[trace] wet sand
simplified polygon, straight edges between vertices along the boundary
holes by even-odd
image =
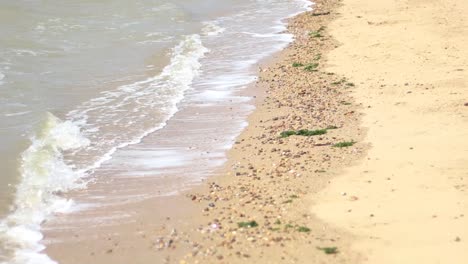
[[[259,80],[255,85],[257,108],[248,120],[249,125],[238,138],[223,169],[200,186],[176,196],[151,199],[133,205],[128,211],[138,212],[131,222],[74,229],[66,243],[52,243],[57,234],[47,233],[50,244],[47,252],[61,263],[413,263],[417,261],[428,263],[466,263],[468,234],[466,182],[467,160],[467,51],[462,48],[466,40],[466,4],[458,0],[424,3],[420,1],[405,2],[385,0],[375,4],[362,0],[317,0],[313,11],[302,14],[290,20],[289,29],[296,37],[296,41],[261,67]],[[283,131],[324,130],[313,136],[294,135],[281,137]]]
[[[339,15],[334,11],[338,1],[317,1],[313,13],[307,12],[290,20],[289,30],[296,35],[296,41],[262,65],[259,70],[260,78],[253,88],[257,98],[257,110],[248,118],[249,125],[238,138],[228,155],[228,161],[222,170],[204,184],[181,195],[151,199],[107,211],[108,219],[105,211],[98,209],[60,217],[64,221],[54,220],[46,231],[47,253],[61,263],[239,263],[251,262],[276,263],[332,262],[336,263],[357,262],[361,257],[348,249],[352,240],[351,236],[317,219],[309,210],[310,204],[315,203],[314,194],[328,185],[329,181],[345,167],[364,155],[367,145],[361,142],[365,132],[359,127],[360,113],[350,94],[355,86],[344,77],[325,70],[326,54],[338,44],[329,35],[327,28],[329,22]],[[293,135],[285,138],[280,137],[282,132],[301,129],[314,130],[325,130],[324,134],[312,136]],[[74,228],[67,228],[67,218],[97,218],[103,221],[92,224],[85,221]],[[349,147],[333,147],[339,142],[357,142]],[[119,221],[120,216],[129,217],[133,221]],[[332,254],[325,254],[328,247]]]

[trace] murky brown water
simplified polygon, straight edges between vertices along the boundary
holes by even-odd
[[[0,183],[0,263],[28,263],[33,260],[49,263],[48,257],[38,253],[41,249],[41,223],[54,213],[136,201],[159,195],[169,195],[205,177],[224,161],[224,154],[245,124],[245,118],[252,109],[251,97],[239,95],[247,85],[255,80],[255,63],[283,47],[291,40],[289,35],[279,34],[285,29],[281,19],[303,10],[305,2],[272,0],[209,1],[143,1],[118,1],[64,1],[52,3],[48,1],[20,1],[0,2],[0,166],[2,170]]]

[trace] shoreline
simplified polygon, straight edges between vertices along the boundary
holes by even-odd
[[[466,32],[468,5],[460,0],[450,0],[451,6],[438,3],[403,3],[387,0],[377,3],[360,0],[316,0],[313,10],[289,19],[288,30],[296,36],[295,41],[282,51],[271,56],[263,65],[255,89],[266,96],[258,98],[257,108],[248,118],[249,124],[228,154],[228,161],[218,173],[199,186],[181,195],[148,200],[137,206],[144,214],[132,223],[108,229],[104,228],[97,234],[84,231],[73,236],[95,239],[66,247],[47,248],[52,256],[64,263],[247,263],[415,263],[463,263],[467,261],[468,215],[466,186],[468,122],[466,113],[468,52],[462,45],[468,41]],[[305,129],[322,135],[309,136],[293,135],[281,138],[280,133]]]
[[[322,222],[312,215],[306,213],[312,200],[311,196],[326,186],[331,178],[365,152],[366,147],[358,142],[364,136],[358,125],[360,117],[349,96],[351,85],[341,77],[323,71],[324,60],[320,57],[336,45],[324,28],[337,15],[333,12],[338,5],[337,1],[316,1],[313,11],[306,12],[289,19],[288,30],[296,36],[296,40],[285,49],[267,59],[267,67],[260,70],[260,77],[256,90],[265,93],[265,99],[249,117],[249,125],[238,138],[235,145],[228,153],[228,161],[218,175],[208,179],[208,183],[186,192],[184,196],[151,199],[138,205],[145,213],[139,216],[138,223],[109,228],[99,232],[101,236],[84,232],[74,237],[94,237],[93,242],[86,242],[77,247],[68,246],[48,247],[47,251],[53,258],[65,263],[84,260],[99,263],[126,263],[131,260],[140,263],[154,262],[159,263],[195,263],[260,261],[265,263],[288,258],[293,263],[301,263],[306,260],[322,261],[332,258],[338,261],[358,260],[360,256],[348,250],[352,236]],[[292,129],[319,129],[327,127],[337,127],[337,129],[329,129],[325,135],[310,137],[293,136],[284,139],[278,138],[280,133]],[[312,248],[334,247],[337,246],[340,254],[330,256]],[[356,145],[349,148],[332,148],[333,144],[348,140],[357,141]],[[256,221],[260,226],[251,228],[239,228],[238,223]],[[318,64],[317,69],[305,70],[307,64]],[[305,66],[293,67],[292,63],[301,61]],[[244,163],[247,156],[254,165]],[[291,94],[297,94],[299,98],[291,98]],[[311,16],[312,12],[325,15]],[[300,100],[306,96],[311,100]]]
[[[168,197],[153,199],[137,204],[133,210],[142,212],[134,222],[114,227],[100,227],[76,232],[68,243],[48,245],[46,252],[61,263],[93,262],[98,263],[127,263],[131,261],[138,263],[175,263],[186,261],[190,263],[219,262],[233,263],[255,260],[265,262],[288,258],[300,264],[302,260],[325,260],[331,257],[338,260],[357,260],[360,256],[347,250],[350,246],[350,236],[324,223],[307,213],[312,194],[326,186],[329,180],[368,148],[358,142],[364,136],[358,125],[360,116],[349,95],[351,84],[341,77],[323,71],[324,57],[327,51],[334,48],[336,44],[324,27],[337,15],[334,11],[339,1],[315,1],[314,9],[289,19],[288,30],[297,37],[288,47],[263,61],[259,81],[255,86],[257,101],[263,101],[248,119],[249,125],[238,138],[235,145],[228,153],[228,161],[218,175],[207,179],[208,183],[186,192],[184,196]],[[327,134],[313,137],[292,136],[284,139],[279,138],[280,133],[292,129],[321,129],[335,126],[338,129],[328,129]],[[338,246],[340,254],[330,256],[312,248],[334,247]],[[356,145],[349,148],[333,148],[333,144],[348,140],[357,141]],[[239,228],[239,222],[256,221],[260,226],[253,228]],[[55,240],[56,234],[48,231],[46,239]],[[255,166],[245,163],[246,157],[255,161]],[[299,67],[291,66],[296,62],[305,64]],[[261,92],[266,96],[261,100]]]
[[[26,144],[24,154],[7,155],[19,161],[18,185],[11,184],[8,188],[17,190],[11,212],[0,224],[1,247],[10,249],[5,259],[36,259],[32,254],[42,250],[40,228],[44,222],[45,229],[59,229],[69,231],[77,226],[85,226],[83,215],[76,211],[99,210],[104,214],[88,221],[90,226],[119,222],[115,220],[135,213],[126,203],[162,194],[163,189],[181,191],[186,183],[182,177],[190,178],[188,184],[198,180],[197,176],[212,175],[203,162],[218,167],[224,158],[224,154],[244,126],[246,117],[233,110],[220,111],[217,105],[227,106],[249,112],[253,107],[239,104],[250,99],[236,101],[231,95],[256,79],[256,68],[253,64],[284,47],[292,40],[290,35],[280,33],[286,28],[281,19],[305,9],[303,1],[276,1],[239,1],[234,6],[224,3],[217,3],[209,8],[195,3],[181,5],[150,4],[155,10],[162,6],[170,14],[174,11],[184,18],[175,22],[163,12],[161,18],[155,18],[145,4],[135,4],[140,11],[162,22],[149,27],[154,34],[144,34],[146,38],[156,41],[162,38],[166,49],[151,41],[135,42],[131,40],[134,35],[128,35],[131,45],[148,44],[146,53],[141,46],[134,50],[121,47],[125,58],[112,57],[109,62],[115,60],[115,66],[126,59],[140,61],[139,66],[116,73],[116,79],[111,68],[101,67],[109,82],[101,82],[93,78],[78,78],[70,87],[79,87],[81,82],[93,81],[96,85],[84,87],[90,94],[75,88],[76,96],[53,89],[64,96],[62,100],[50,100],[50,105],[58,103],[64,106],[50,109],[62,122],[47,113],[45,120],[37,119],[38,131],[31,134],[31,144]],[[188,124],[164,129],[165,133],[152,133],[164,125],[174,112],[190,100],[195,106],[187,111],[182,121],[173,116],[172,121]],[[71,212],[75,218],[69,225],[63,223],[62,212]],[[183,162],[187,164],[185,169],[170,175],[166,172]],[[108,205],[122,204],[123,217],[119,211],[101,209]],[[68,82],[70,78],[59,78],[45,79],[41,94],[48,94],[46,82],[54,79]],[[138,26],[148,20],[137,19],[134,29],[138,36],[144,30]],[[167,38],[156,33],[159,31],[166,32],[165,22],[178,30],[169,30]],[[169,59],[168,64],[154,67],[160,56]],[[97,15],[99,23],[119,23]],[[77,54],[89,54],[99,50],[97,42],[96,49],[81,50]],[[46,65],[53,66],[54,58],[44,55]],[[27,135],[13,132],[12,145],[18,145],[13,140]],[[101,64],[104,59],[91,60],[89,66]],[[80,63],[67,65],[66,69],[80,68]],[[125,57],[125,51],[135,52],[137,56]],[[101,27],[105,34],[115,31],[111,28]],[[163,182],[150,180],[159,177],[169,178]],[[83,143],[80,148],[69,150],[69,146],[77,147],[77,142]],[[152,145],[153,134],[161,135]],[[63,59],[75,54],[64,52]],[[193,144],[197,136],[204,141]],[[49,131],[49,123],[58,124]],[[187,144],[180,144],[180,138],[187,140]],[[78,15],[77,21],[88,23]],[[106,6],[105,10],[112,10],[115,6]],[[110,43],[108,51],[116,51]],[[159,146],[175,146],[168,150]],[[59,238],[44,243],[56,243]],[[89,188],[81,188],[90,181]],[[124,21],[132,16],[122,16]],[[40,115],[41,109],[33,113]],[[71,204],[77,200],[77,207]],[[76,103],[68,103],[68,98]],[[85,8],[88,4],[78,5]]]
[[[101,192],[113,193],[111,188],[122,188],[129,187],[119,183],[108,184],[103,176],[99,181],[91,183],[98,186],[94,193],[89,194],[89,189],[84,190],[84,196],[79,190],[65,194],[70,197],[79,198],[84,197],[84,209],[62,214],[46,222],[43,229],[45,237],[44,242],[46,246],[45,252],[51,255],[53,260],[62,260],[66,263],[82,260],[83,256],[90,257],[91,261],[97,261],[95,255],[105,253],[102,261],[110,261],[108,254],[116,244],[110,242],[115,235],[115,240],[128,240],[129,244],[118,242],[121,247],[134,248],[133,243],[147,244],[146,238],[138,242],[139,233],[143,233],[142,228],[136,225],[135,222],[142,222],[144,226],[157,228],[165,226],[169,215],[190,220],[191,215],[185,215],[189,211],[195,214],[195,209],[185,203],[185,197],[181,194],[170,196],[173,194],[164,195],[141,202],[132,202],[127,205],[108,205],[109,209],[100,210],[99,206],[94,209],[92,205],[87,209],[88,202],[86,196],[98,197]],[[183,137],[183,133],[178,133],[176,129],[180,124],[173,127],[173,123],[181,123],[188,115],[181,112],[190,112],[190,108],[183,107],[175,116],[177,120],[169,120],[165,128],[153,134],[162,134],[154,138],[163,138],[171,136],[175,133]],[[233,98],[244,98],[253,101],[261,100],[262,94],[254,84],[249,84],[247,88],[233,93]],[[242,108],[238,105],[232,106],[227,110],[229,103],[219,106],[220,111],[215,111],[218,115],[221,111],[227,115],[236,115],[240,112],[252,112],[249,108]],[[189,182],[183,188],[173,191],[177,193],[186,193],[191,189],[203,189],[205,179],[198,181]],[[179,175],[173,179],[162,179],[163,185],[158,185],[154,192],[161,193],[165,187],[176,186],[180,179]],[[256,65],[269,64],[278,50],[274,54],[260,60]],[[179,172],[183,175],[190,176],[189,167],[185,165],[180,167],[186,171]],[[137,254],[144,256],[153,254],[147,250],[146,246],[142,246],[143,251]],[[151,135],[142,140],[154,145]],[[130,223],[126,220],[118,220],[131,216],[137,216]],[[217,157],[211,158],[211,162],[217,162],[221,158]],[[164,212],[165,216],[155,215],[155,212]],[[195,129],[202,130],[207,129],[198,125]],[[173,210],[172,207],[180,207],[184,210]],[[119,258],[111,261],[125,261]],[[250,108],[253,103],[246,102]],[[204,176],[210,178],[214,173]],[[162,145],[166,144],[165,140],[161,140]],[[203,157],[197,157],[203,162]],[[150,182],[147,186],[154,186]],[[201,110],[206,113],[206,108]],[[133,180],[130,186],[134,186]],[[289,20],[285,18],[280,21]],[[131,254],[129,258],[133,259]],[[71,221],[72,225],[68,226]]]

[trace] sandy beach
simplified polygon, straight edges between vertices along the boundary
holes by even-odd
[[[463,47],[468,41],[468,4],[460,0],[437,2],[383,0],[378,2],[359,0],[317,0],[312,10],[289,20],[289,30],[297,38],[290,46],[260,66],[258,81],[253,88],[258,107],[248,119],[249,124],[228,154],[228,161],[223,169],[200,186],[181,195],[147,200],[131,209],[142,212],[135,221],[121,226],[93,227],[75,231],[66,242],[48,245],[47,254],[61,263],[378,263],[468,263],[468,195],[466,191],[468,164],[468,72],[468,51]],[[46,231],[47,238],[52,241],[64,235]]]
[[[468,263],[468,257],[468,195],[466,191],[468,164],[468,52],[465,47],[468,40],[468,4],[464,1],[363,1],[344,1],[344,5],[338,10],[342,15],[330,25],[330,32],[342,45],[329,53],[328,70],[344,75],[357,84],[352,96],[363,108],[362,126],[367,128],[367,137],[363,140],[371,145],[365,158],[331,183],[316,199],[319,203],[311,208],[320,218],[350,232],[358,237],[351,248],[363,255],[366,263]],[[357,200],[350,203],[349,196],[355,196]]]

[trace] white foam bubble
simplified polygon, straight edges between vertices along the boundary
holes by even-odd
[[[69,211],[74,202],[63,198],[59,194],[72,189],[84,187],[86,183],[80,180],[85,176],[87,172],[98,167],[103,163],[111,158],[114,152],[123,147],[140,142],[142,138],[164,126],[166,121],[177,111],[177,104],[183,97],[185,91],[189,89],[194,78],[198,75],[201,65],[199,60],[208,50],[202,44],[199,35],[186,36],[173,50],[171,61],[158,76],[142,81],[122,86],[115,90],[104,93],[103,97],[94,99],[84,104],[82,108],[71,112],[69,116],[70,120],[62,121],[51,114],[47,114],[45,121],[40,129],[32,139],[30,147],[22,153],[21,180],[17,188],[13,212],[0,222],[0,239],[12,253],[8,264],[51,264],[56,262],[39,252],[45,248],[40,242],[42,238],[40,227],[42,222],[55,213]],[[142,99],[155,100],[159,98],[163,105],[144,104],[140,101],[138,112],[143,120],[149,118],[145,110],[156,108],[164,112],[164,119],[155,125],[124,137],[107,141],[101,138],[110,138],[114,135],[99,134],[101,129],[99,122],[91,124],[88,115],[90,111],[97,111],[104,116],[118,112],[125,108],[130,100],[139,100]],[[83,168],[78,169],[64,161],[64,152],[86,150],[88,145],[90,149],[102,147],[105,152],[98,157],[95,162]],[[82,131],[95,136],[93,142],[83,136]],[[126,118],[117,118],[114,123],[119,124],[128,123]],[[85,129],[80,129],[78,125],[82,126],[87,125]],[[137,121],[138,117],[132,116],[132,120]],[[118,127],[115,131],[122,133]]]
[[[208,36],[216,36],[224,32],[226,29],[220,26],[218,21],[208,21],[203,23],[204,27],[203,26],[202,31],[203,35]]]
[[[115,90],[103,93],[102,97],[91,100],[75,111],[71,112],[68,116],[72,121],[63,122],[52,116],[48,118],[46,127],[32,140],[32,144],[22,155],[23,165],[21,169],[23,179],[19,185],[13,213],[0,223],[0,238],[8,242],[10,247],[15,249],[12,260],[7,264],[49,264],[55,262],[40,252],[44,247],[40,243],[42,236],[40,229],[41,222],[55,212],[67,212],[73,203],[56,194],[70,189],[84,187],[78,180],[84,176],[87,169],[97,168],[119,149],[129,145],[138,143],[147,135],[163,127],[165,123],[177,110],[177,104],[184,98],[184,92],[191,88],[192,81],[199,75],[201,66],[200,60],[208,50],[202,45],[199,34],[185,37],[173,50],[171,61],[163,70],[161,74],[152,78],[120,87]],[[105,153],[99,153],[97,160],[85,169],[75,170],[64,161],[62,152],[80,149],[89,144],[96,149],[104,149]],[[125,126],[112,128],[102,127],[99,121],[112,120],[114,124],[131,124],[132,129],[140,120],[138,115],[147,120],[153,113],[146,109],[160,109],[164,117],[150,127],[144,127],[127,135]],[[207,22],[202,33],[206,37],[221,35],[226,30],[217,22]],[[229,97],[231,93],[225,93],[214,89],[200,94],[201,98],[217,100],[222,97]],[[292,41],[284,35],[258,33],[257,38],[278,38],[286,42]],[[125,113],[129,102],[137,102],[133,110],[138,116],[122,115],[115,113]],[[89,141],[83,137],[77,124],[81,125],[86,135],[96,135]],[[18,50],[18,55],[38,55],[27,50]],[[285,30],[284,24],[280,23],[276,31]],[[120,134],[101,134],[109,131],[118,131]],[[234,84],[224,81],[224,89]],[[252,63],[245,59],[243,67]],[[106,142],[101,138],[113,138]],[[3,78],[0,72],[0,83]]]
[[[6,117],[20,116],[25,115],[32,112],[33,111],[20,111],[22,112],[6,113],[3,115]],[[1,81],[0,83],[1,85]]]
[[[5,76],[1,71],[0,73],[0,85],[1,85],[4,83],[3,78],[4,80]]]
[[[70,118],[86,127],[84,133],[92,140],[91,144],[96,149],[103,149],[106,153],[101,153],[98,159],[90,168],[98,167],[104,162],[110,159],[113,153],[118,149],[140,142],[142,138],[164,126],[166,121],[177,111],[177,103],[183,99],[185,91],[190,89],[192,81],[199,73],[201,66],[200,60],[208,50],[203,46],[199,35],[195,34],[185,37],[173,50],[170,63],[157,76],[130,84],[121,86],[115,90],[104,92],[102,97],[93,99],[85,103],[77,109],[69,114]],[[119,112],[128,112],[128,104],[132,104],[132,115],[115,115]],[[112,138],[114,141],[104,141],[100,138]],[[103,120],[113,120],[111,130],[109,123]],[[101,130],[110,131],[108,136],[104,132],[100,133]],[[151,118],[155,118],[153,122],[148,122]],[[149,123],[153,126],[142,126]],[[118,130],[118,134],[112,133]]]
[[[18,56],[31,56],[35,57],[41,54],[42,52],[35,51],[26,49],[15,49],[11,51],[16,54]]]
[[[45,247],[40,244],[42,237],[40,230],[41,223],[54,213],[67,211],[73,202],[61,197],[57,194],[75,188],[83,187],[78,180],[84,176],[84,172],[75,170],[64,161],[62,152],[87,146],[90,142],[80,134],[80,129],[70,121],[63,121],[49,113],[36,135],[32,138],[30,147],[21,154],[22,164],[20,170],[22,179],[17,187],[13,212],[0,222],[0,238],[13,252],[9,264],[49,264],[56,263],[40,252]]]

